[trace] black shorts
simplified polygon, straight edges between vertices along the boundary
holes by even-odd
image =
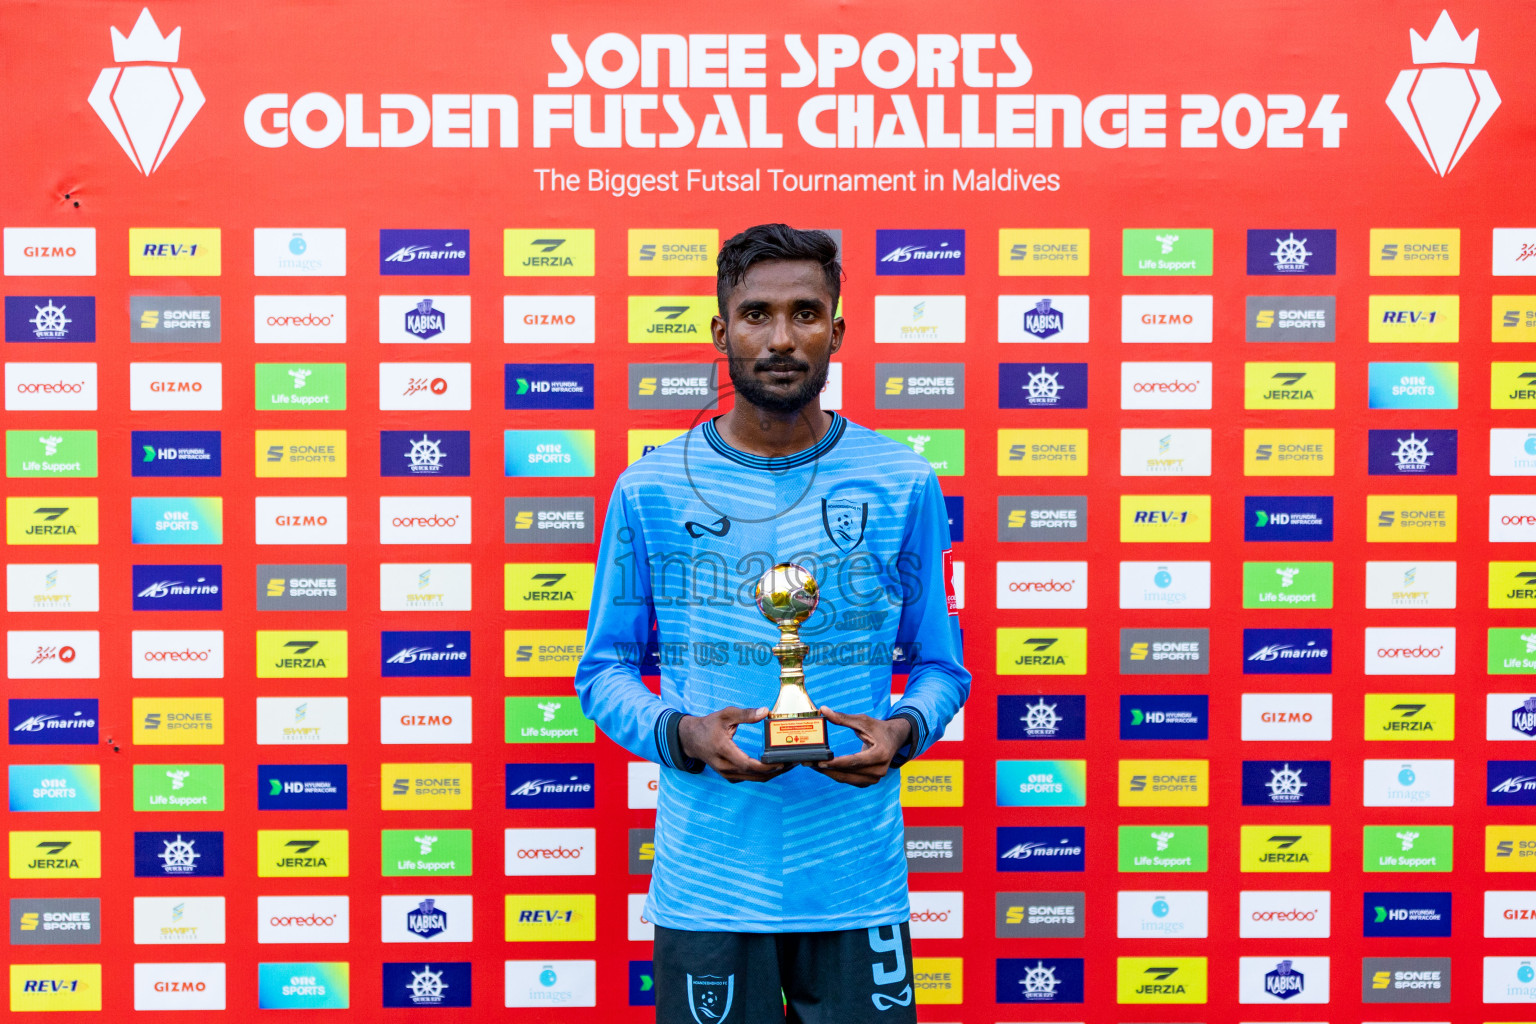
[[[916,1018],[909,928],[903,924],[834,932],[767,934],[763,933],[693,932],[656,927],[653,960],[658,1024],[830,1024],[915,1024]]]

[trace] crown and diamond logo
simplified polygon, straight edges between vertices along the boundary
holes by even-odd
[[[190,69],[168,66],[178,62],[181,27],[164,37],[146,6],[126,38],[115,26],[110,29],[116,66],[103,68],[90,94],[89,103],[136,167],[147,176],[157,169],[204,104],[204,95]]]
[[[1442,11],[1427,39],[1411,28],[1410,39],[1413,63],[1419,67],[1400,72],[1385,102],[1426,161],[1442,178],[1453,169],[1500,105],[1501,99],[1486,71],[1466,66],[1475,63],[1479,30],[1474,29],[1464,38],[1459,35],[1447,10]]]

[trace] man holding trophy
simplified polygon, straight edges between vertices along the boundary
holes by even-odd
[[[845,322],[836,313],[842,277],[835,244],[828,234],[773,224],[750,228],[726,242],[719,255],[713,342],[726,359],[736,396],[734,408],[635,462],[617,481],[605,520],[586,647],[575,681],[584,711],[616,743],[662,766],[656,825],[656,860],[644,915],[657,925],[653,962],[661,1024],[757,1024],[787,1019],[812,1024],[916,1021],[898,768],[936,742],[969,693],[949,579],[949,530],[940,487],[926,461],[905,447],[819,407],[831,357],[842,346]],[[899,649],[911,666],[905,691],[892,705],[891,660]],[[660,653],[660,695],[641,681],[642,651]]]

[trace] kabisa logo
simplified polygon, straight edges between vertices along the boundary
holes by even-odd
[[[470,432],[465,430],[443,431],[424,430],[416,431],[380,431],[380,475],[387,477],[460,477],[470,475]]]
[[[132,573],[133,610],[138,611],[170,611],[223,610],[222,565],[159,565],[133,565]]]
[[[90,296],[6,296],[5,301],[5,341],[10,342],[40,342],[55,343],[95,341],[95,298]]]
[[[404,312],[404,332],[423,341],[428,341],[443,333],[447,326],[447,315],[443,310],[434,308],[433,299],[426,298],[417,302],[414,307]]]
[[[999,695],[997,700],[998,718],[998,739],[1021,740],[1084,739],[1086,726],[1086,696],[1081,694],[1047,694],[1030,696],[1012,695]]]
[[[1085,831],[1083,827],[997,827],[996,871],[1056,872],[1080,872],[1084,870],[1085,858]]]
[[[1249,229],[1247,233],[1247,274],[1251,276],[1323,276],[1336,274],[1336,231],[1331,229],[1281,228],[1277,229]]]
[[[224,873],[224,833],[219,831],[134,832],[134,876],[142,878],[222,877]]]
[[[1047,297],[1039,300],[1032,309],[1027,310],[1022,317],[1024,332],[1045,342],[1066,329],[1066,313],[1061,309],[1053,306],[1053,300]]]
[[[547,809],[594,808],[594,766],[590,763],[515,763],[505,765],[506,805],[507,809]]]
[[[102,69],[89,96],[89,103],[137,169],[147,176],[159,167],[204,104],[204,96],[191,70],[171,66],[179,60],[180,26],[163,36],[147,7],[142,10],[130,34],[126,38],[114,25],[110,29],[114,61],[119,65]]]
[[[470,630],[460,631],[384,631],[381,637],[381,676],[388,677],[469,677],[471,673]]]
[[[1243,674],[1332,674],[1332,629],[1244,629],[1243,634]]]
[[[416,230],[380,229],[380,275],[443,275],[468,276],[470,271],[469,233],[468,229]]]
[[[1274,969],[1264,974],[1263,987],[1265,993],[1278,999],[1287,1000],[1303,994],[1305,990],[1305,974],[1294,968],[1292,960],[1280,960]]]
[[[961,276],[965,274],[965,232],[961,230],[899,230],[877,229],[876,234],[876,273],[880,276],[938,275]]]
[[[1327,761],[1244,761],[1242,768],[1242,802],[1244,806],[1328,806],[1331,802],[1331,762]]]
[[[9,745],[94,745],[99,742],[98,721],[98,703],[96,699],[72,698],[59,699],[47,698],[11,698],[8,702],[7,732]]]
[[[1088,365],[1084,363],[1056,363],[1048,364],[1004,363],[999,365],[999,407],[1010,409],[1082,409],[1087,407],[1088,393]]]
[[[1536,761],[1526,760],[1489,760],[1487,764],[1487,806],[1536,806]]]
[[[1501,99],[1486,70],[1466,67],[1476,62],[1479,29],[1473,29],[1464,39],[1455,28],[1449,12],[1443,9],[1427,39],[1414,28],[1409,30],[1413,64],[1435,66],[1401,70],[1385,101],[1424,159],[1441,178],[1455,167],[1500,105]]]
[[[1083,979],[1084,961],[1080,958],[998,958],[997,963],[996,986],[996,1001],[1002,1003],[1082,1003],[1084,996]]]
[[[428,963],[383,963],[383,1007],[469,1007],[471,1003],[471,966],[470,962]]]

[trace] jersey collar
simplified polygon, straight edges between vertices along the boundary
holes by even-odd
[[[715,452],[725,458],[751,468],[774,472],[795,468],[816,460],[833,449],[844,435],[847,422],[838,412],[827,410],[833,421],[823,436],[815,445],[786,457],[765,457],[741,451],[728,444],[720,435],[713,419],[705,422],[702,429],[705,440]]]

